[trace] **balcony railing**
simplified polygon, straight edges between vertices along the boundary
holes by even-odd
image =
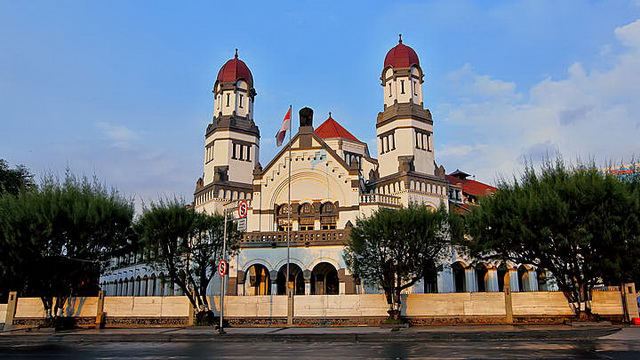
[[[373,193],[368,194],[360,194],[360,204],[376,204],[383,205],[400,206],[400,198],[396,196]]]
[[[349,238],[349,229],[336,229],[334,230],[291,231],[291,237],[290,246],[310,246],[333,245],[344,245]],[[241,245],[241,247],[273,247],[286,246],[287,240],[287,231],[279,231],[277,232],[251,232],[244,235]]]

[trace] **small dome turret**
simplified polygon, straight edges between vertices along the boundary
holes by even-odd
[[[238,58],[238,53],[236,48],[236,50],[234,58],[226,62],[222,67],[219,72],[217,76],[217,82],[235,82],[240,79],[244,79],[248,83],[250,87],[253,87],[253,80],[252,73],[244,62]]]
[[[384,67],[390,66],[394,68],[407,68],[413,65],[419,65],[419,61],[417,53],[410,47],[403,44],[402,42],[401,33],[399,36],[399,43],[388,52],[385,58],[384,63]]]

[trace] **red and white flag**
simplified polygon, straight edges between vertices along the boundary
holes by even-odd
[[[278,147],[281,146],[284,140],[287,131],[290,131],[291,127],[291,107],[290,107],[285,116],[283,120],[280,128],[275,137],[276,137],[276,143]]]

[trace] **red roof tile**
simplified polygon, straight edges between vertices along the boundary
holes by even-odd
[[[453,185],[460,184],[463,192],[469,194],[477,196],[484,196],[488,194],[495,193],[497,190],[497,188],[474,180],[464,179],[464,180],[454,176],[446,175],[446,179]]]
[[[358,139],[343,127],[330,116],[330,117],[313,131],[323,139],[328,138],[335,138],[337,137],[350,139],[355,141],[359,141]]]

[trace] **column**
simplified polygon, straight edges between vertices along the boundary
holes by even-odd
[[[453,275],[450,263],[446,263],[442,265],[442,271],[437,272],[437,287],[439,293],[452,293],[455,291],[454,286],[454,282]]]
[[[146,295],[149,296],[154,296],[155,294],[155,278],[153,277],[149,278],[148,278],[146,282]]]
[[[531,269],[529,269],[527,273],[527,279],[529,286],[530,291],[538,291],[537,274],[535,270]]]
[[[337,273],[338,277],[339,285],[338,292],[341,296],[342,295],[346,294],[346,274],[345,269],[338,269]]]
[[[509,280],[509,284],[512,292],[518,292],[523,291],[519,288],[518,275],[517,269],[509,268],[508,270]]]
[[[278,294],[277,283],[278,271],[274,270],[273,270],[269,272],[269,274],[271,285],[271,295],[276,295]],[[286,293],[286,285],[288,281],[286,278],[285,283],[285,295]]]
[[[237,285],[238,291],[238,295],[240,296],[244,296],[245,294],[245,285],[246,275],[244,271],[238,270],[237,273],[237,277],[238,287]]]
[[[471,268],[467,268],[466,270],[465,268],[465,278],[466,292],[477,292],[478,289],[475,269]]]
[[[154,288],[155,288],[154,296],[164,296],[164,290],[163,285],[161,282],[161,278],[157,277],[155,280],[155,284]]]
[[[305,285],[305,295],[311,295],[311,271],[309,270],[305,270],[304,269],[303,274]]]
[[[500,291],[498,284],[498,277],[497,270],[494,266],[493,268],[489,268],[487,272],[487,286],[486,291],[491,292],[495,292]]]
[[[13,329],[13,323],[17,307],[17,303],[18,299],[16,291],[10,291],[9,294],[7,306],[6,311],[4,328],[1,330],[6,331]]]

